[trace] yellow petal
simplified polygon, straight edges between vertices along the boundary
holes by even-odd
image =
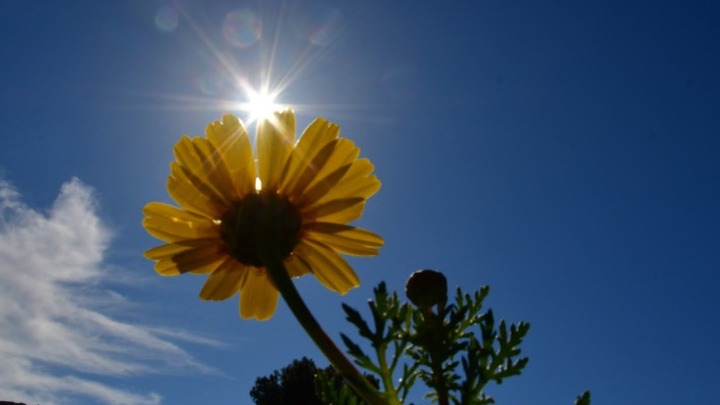
[[[342,253],[359,256],[373,256],[378,254],[378,248],[383,245],[383,239],[379,236],[371,232],[364,229],[342,224],[332,223],[310,223],[302,227],[308,239],[320,242],[332,249]]]
[[[323,222],[342,223],[349,223],[354,221],[362,217],[366,203],[362,203],[356,204],[342,211],[337,212],[332,214],[322,216],[317,218],[318,220]]]
[[[290,196],[295,203],[303,203],[307,198],[306,191],[310,183],[314,182],[322,169],[324,167],[331,156],[334,150],[337,140],[334,140],[324,146],[309,164],[302,171],[295,180],[293,184],[285,192],[285,194]]]
[[[330,156],[334,147],[327,146],[336,139],[339,133],[339,127],[333,123],[328,123],[325,119],[318,118],[311,123],[304,131],[301,137],[293,149],[284,169],[283,175],[281,180],[280,191],[286,191],[286,194],[292,195],[296,190],[296,186],[300,181],[300,187],[304,188],[309,180],[316,174],[325,163]]]
[[[157,261],[159,260],[172,259],[172,257],[180,253],[194,249],[204,247],[215,246],[219,241],[216,239],[193,239],[191,240],[186,240],[176,243],[171,243],[155,247],[148,250],[144,253],[144,257],[148,259]]]
[[[312,205],[327,194],[345,175],[351,166],[352,165],[348,164],[339,168],[318,181],[310,188],[304,192],[302,202],[303,204]]]
[[[284,261],[285,266],[290,277],[295,278],[308,274],[312,272],[307,262],[302,259],[302,257],[296,254],[292,254],[287,258]]]
[[[178,253],[161,258],[155,265],[156,272],[164,276],[173,276],[190,272],[196,274],[205,274],[213,271],[225,260],[227,256],[221,253],[217,244],[206,245],[182,251]],[[154,251],[149,254],[159,254],[159,251]]]
[[[201,192],[208,195],[221,202],[227,204],[233,197],[232,185],[229,180],[227,169],[207,139],[196,137],[191,139],[184,135],[175,146],[176,164],[171,164],[171,176],[176,177],[183,175]]]
[[[240,292],[240,314],[242,318],[247,319],[254,318],[262,321],[271,318],[275,311],[278,302],[279,292],[272,284],[265,270],[254,268],[249,268]]]
[[[304,218],[308,218],[312,221],[319,222],[346,223],[352,222],[361,216],[364,209],[365,202],[365,198],[349,198],[329,201],[315,207],[307,208],[303,207],[301,214]]]
[[[204,215],[214,218],[219,218],[225,210],[225,205],[212,197],[198,190],[187,178],[184,174],[179,173],[178,177],[169,176],[167,186],[170,196],[184,209],[200,215]],[[171,167],[177,164],[173,162]]]
[[[248,268],[231,258],[227,258],[208,278],[203,287],[200,293],[200,298],[204,300],[224,300],[230,298],[239,290],[242,283],[248,272]]]
[[[209,219],[193,213],[162,203],[154,202],[146,205],[143,210],[145,217],[143,221],[143,225],[149,233],[159,239],[169,242],[174,242],[187,239],[197,239],[218,237],[219,233],[218,226]]]
[[[257,131],[258,170],[263,189],[273,191],[277,190],[285,164],[292,149],[295,135],[295,119],[293,110],[288,110],[276,113],[269,119],[258,122]]]
[[[206,135],[208,139],[220,154],[228,169],[231,180],[233,181],[240,198],[247,194],[255,191],[255,186],[256,172],[252,148],[247,131],[240,120],[236,117],[231,115],[224,115],[221,122],[217,121],[210,123],[206,129]]]
[[[221,154],[209,140],[202,138],[194,138],[193,145],[201,161],[204,162],[204,167],[211,187],[222,197],[224,201],[231,201],[240,196],[230,175],[228,167],[223,159]],[[230,164],[235,164],[235,162],[230,162]]]
[[[350,140],[343,138],[339,138],[336,143],[334,148],[332,154],[325,164],[316,175],[305,187],[307,189],[311,188],[317,183],[324,179],[332,173],[337,171],[337,170],[353,163],[357,158],[360,151]]]
[[[367,199],[376,193],[380,188],[381,184],[377,177],[371,174],[374,168],[368,159],[357,159],[352,165],[340,182],[335,185],[331,190],[317,201],[316,204],[321,204],[328,201],[336,199],[353,198],[359,197]]]
[[[359,280],[356,274],[346,261],[335,251],[321,243],[305,239],[303,239],[296,249],[296,252],[306,260],[310,266],[315,277],[327,288],[338,293],[343,294],[347,293],[350,289],[359,286]]]

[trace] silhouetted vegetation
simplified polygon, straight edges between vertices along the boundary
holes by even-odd
[[[345,385],[343,378],[339,376],[333,367],[329,366],[323,369],[317,367],[311,359],[304,357],[299,360],[295,360],[287,366],[274,372],[268,376],[258,377],[250,393],[255,405],[293,405],[297,404],[312,405],[320,405],[324,404],[316,391],[316,377],[322,375],[323,381],[331,381],[339,388]],[[376,387],[380,382],[372,376],[365,375]]]

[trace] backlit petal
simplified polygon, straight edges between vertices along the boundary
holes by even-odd
[[[291,278],[296,278],[308,274],[312,272],[307,262],[303,260],[301,256],[296,254],[292,254],[287,258],[284,261],[285,266],[287,271]]]
[[[332,223],[310,223],[303,227],[308,239],[314,240],[322,243],[336,251],[347,254],[359,256],[372,256],[378,254],[378,248],[383,245],[383,239],[377,235],[364,229],[342,224]]]
[[[219,250],[219,244],[213,244],[182,251],[178,253],[162,258],[156,263],[155,268],[156,272],[164,276],[172,276],[182,274],[189,272],[196,274],[205,274],[213,271],[225,260],[227,256]],[[157,254],[157,252],[153,252],[150,254]]]
[[[211,273],[204,285],[200,293],[200,298],[204,300],[224,300],[233,296],[240,288],[248,272],[248,268],[231,258],[227,258],[215,271]]]
[[[193,182],[185,173],[175,161],[171,165],[171,175],[168,179],[168,191],[172,198],[185,209],[201,215],[206,215],[213,218],[219,218],[226,209],[227,205],[217,198],[207,192],[205,188],[198,184]]]
[[[212,238],[214,239],[194,239],[182,241],[175,243],[171,243],[155,247],[148,250],[144,253],[144,257],[153,260],[157,260],[172,259],[172,257],[180,253],[198,248],[217,246],[220,240]]]
[[[209,140],[200,137],[193,139],[193,145],[197,154],[203,162],[211,186],[223,199],[223,201],[228,202],[238,198],[239,194],[235,187],[234,183],[231,179],[228,168],[221,154]]]
[[[171,175],[176,178],[180,171],[198,190],[213,197],[220,202],[227,203],[232,199],[232,185],[229,180],[227,169],[217,153],[206,139],[196,137],[191,139],[184,135],[174,148],[177,164],[171,166]]]
[[[142,223],[149,233],[159,239],[169,242],[179,241],[189,239],[210,238],[217,237],[219,233],[218,226],[209,219],[193,213],[162,203],[154,202],[146,205],[143,210],[145,217]]]
[[[277,235],[292,229],[291,239],[277,241],[286,256],[283,262],[289,276],[295,278],[311,273],[328,289],[344,294],[359,284],[358,277],[341,254],[363,256],[376,255],[383,242],[381,237],[369,231],[347,225],[362,215],[366,200],[379,190],[380,184],[368,159],[358,159],[360,151],[352,141],[339,137],[339,127],[319,117],[309,125],[295,145],[295,116],[293,110],[286,110],[258,123],[256,154],[253,149],[246,129],[237,117],[226,115],[206,126],[205,137],[183,137],[174,147],[175,161],[171,163],[168,190],[179,207],[161,203],[150,203],[144,209],[143,225],[151,235],[168,243],[148,250],[144,256],[155,261],[155,271],[166,276],[190,273],[209,275],[199,295],[203,300],[224,300],[240,292],[239,310],[241,317],[268,320],[276,310],[279,294],[265,268],[259,268],[245,262],[254,262],[251,251],[247,255],[226,240],[247,227],[260,226],[274,228],[257,234]],[[237,230],[233,226],[231,214],[245,206],[250,215],[237,218]],[[252,242],[238,237],[244,249],[254,249]],[[250,200],[248,196],[256,193],[257,179],[264,191]],[[284,215],[277,218],[275,209],[282,206]],[[278,221],[253,220],[267,217]]]
[[[278,290],[274,287],[265,271],[253,267],[249,268],[240,292],[240,313],[241,317],[247,319],[254,318],[261,321],[269,319],[274,313],[277,306],[279,294]]]
[[[344,138],[339,138],[335,144],[332,154],[324,165],[314,177],[305,187],[305,189],[309,189],[315,186],[319,182],[323,180],[332,173],[336,172],[339,169],[352,164],[357,158],[359,154],[359,148],[356,147],[352,141]]]
[[[295,133],[295,117],[291,109],[286,111],[275,113],[272,118],[258,122],[257,128],[258,172],[261,181],[263,189],[274,191],[278,188],[284,167],[293,146]]]
[[[321,243],[305,239],[300,242],[295,251],[305,259],[310,266],[315,277],[327,288],[338,293],[343,294],[347,293],[350,289],[359,286],[359,280],[356,274],[346,261],[337,253],[332,249]]]
[[[326,162],[332,153],[333,147],[328,148],[328,144],[334,141],[337,137],[339,132],[339,128],[336,124],[327,122],[326,120],[319,118],[314,121],[306,128],[301,137],[293,149],[284,169],[283,176],[280,187],[280,191],[284,191],[291,195],[298,192],[298,187],[302,190]]]
[[[339,168],[314,184],[315,185],[305,191],[303,200],[302,201],[303,204],[312,205],[327,194],[345,175],[351,166],[352,165],[348,164]]]
[[[350,198],[330,201],[313,208],[303,208],[302,215],[307,218],[311,218],[312,221],[319,222],[348,223],[357,219],[361,216],[364,209],[365,202],[365,198]]]
[[[367,199],[373,195],[379,190],[381,185],[377,177],[371,174],[374,168],[368,159],[360,159],[355,161],[342,179],[326,194],[319,199],[315,204],[321,204],[330,200],[359,197]]]
[[[302,205],[308,199],[307,190],[309,184],[315,180],[319,173],[326,164],[332,155],[338,140],[334,140],[324,146],[307,166],[298,176],[295,182],[286,192],[292,200]]]
[[[221,121],[216,121],[209,124],[206,129],[206,135],[208,139],[219,152],[228,170],[230,176],[240,197],[255,191],[256,169],[251,145],[247,131],[240,120],[234,116],[230,115],[224,115]]]

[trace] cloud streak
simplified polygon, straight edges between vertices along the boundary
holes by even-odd
[[[20,193],[7,182],[0,178],[0,356],[3,360],[0,370],[0,391],[5,399],[46,405],[68,403],[79,396],[110,404],[159,404],[162,398],[156,393],[138,393],[110,385],[107,378],[162,372],[168,370],[189,370],[208,372],[213,371],[196,360],[170,339],[207,344],[214,343],[183,332],[174,332],[127,323],[102,313],[102,301],[114,298],[102,289],[104,253],[111,240],[111,234],[98,216],[96,202],[92,190],[77,179],[65,183],[49,212],[40,212],[25,205],[21,200]]]

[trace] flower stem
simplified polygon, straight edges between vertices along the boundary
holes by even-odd
[[[276,287],[282,295],[292,312],[313,341],[336,369],[344,377],[355,392],[369,405],[388,405],[387,401],[383,398],[376,388],[369,383],[338,348],[321,327],[302,299],[278,255],[273,252],[264,252],[263,259],[270,276]]]

